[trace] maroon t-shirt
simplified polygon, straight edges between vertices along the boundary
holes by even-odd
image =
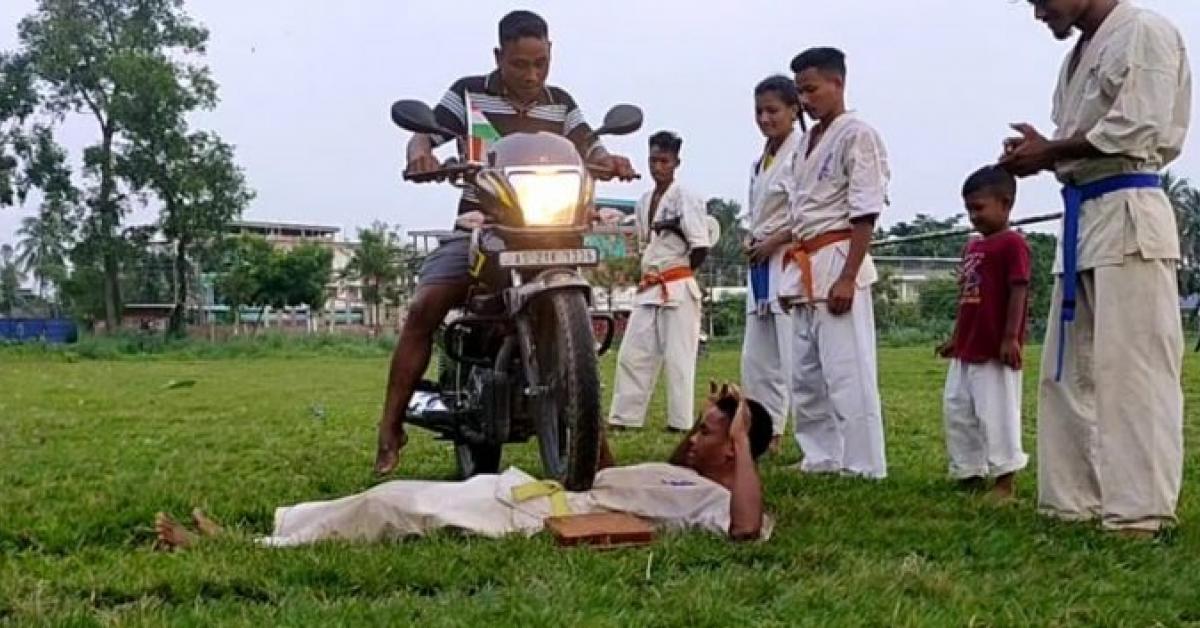
[[[959,302],[954,337],[954,357],[965,362],[981,363],[999,359],[1012,286],[1029,284],[1031,271],[1029,247],[1021,234],[1011,229],[988,237],[971,239],[964,249],[959,275]],[[1018,339],[1023,345],[1027,316],[1027,307],[1022,310],[1022,318],[1018,330]]]

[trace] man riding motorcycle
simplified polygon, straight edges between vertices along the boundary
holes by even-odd
[[[499,134],[545,131],[564,136],[571,141],[601,179],[631,180],[635,174],[628,159],[607,153],[567,91],[545,84],[549,69],[551,45],[545,20],[530,11],[514,11],[505,16],[499,23],[499,47],[494,51],[497,69],[486,76],[466,77],[455,82],[433,112],[441,127],[465,136],[470,113],[465,109],[468,101],[482,112]],[[471,186],[466,187],[460,200],[454,236],[447,239],[425,259],[419,275],[419,282],[392,359],[383,413],[379,426],[375,473],[389,474],[399,463],[399,453],[407,441],[403,423],[408,401],[429,363],[434,335],[450,310],[465,301],[471,281],[468,268],[469,232],[486,220]],[[417,134],[408,142],[406,176],[437,171],[442,166],[433,155],[433,149],[454,138],[448,136]]]

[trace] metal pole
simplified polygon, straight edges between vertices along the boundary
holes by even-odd
[[[889,246],[893,245],[968,234],[974,231],[970,226],[947,230],[873,241],[871,245],[877,247]],[[1063,213],[1056,213],[1039,215],[1020,219],[1010,222],[1010,226],[1017,227],[1054,221],[1061,219]]]

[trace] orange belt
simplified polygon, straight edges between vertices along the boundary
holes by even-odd
[[[852,230],[838,230],[824,233],[814,238],[801,241],[792,247],[783,258],[783,267],[786,268],[789,263],[795,262],[800,270],[803,287],[810,303],[818,301],[815,293],[812,262],[812,255],[831,245],[851,239],[852,235]]]
[[[656,286],[660,286],[662,293],[662,298],[665,303],[669,298],[669,292],[666,284],[673,282],[694,277],[692,268],[684,267],[676,267],[660,273],[654,272],[643,274],[638,288],[638,292],[643,292]]]

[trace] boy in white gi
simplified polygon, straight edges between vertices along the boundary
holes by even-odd
[[[846,111],[844,91],[846,72],[844,54],[834,48],[813,48],[799,55],[791,62],[803,109],[819,122],[802,138],[794,158],[796,197],[792,204],[792,241],[782,295],[794,303],[794,327],[792,394],[797,440],[804,454],[801,471],[841,473],[876,479],[886,477],[883,423],[877,383],[875,336],[871,287],[878,277],[868,251],[876,219],[885,206],[889,170],[885,148],[878,133],[854,113]]]
[[[1173,523],[1182,479],[1184,401],[1180,381],[1184,347],[1176,278],[1180,249],[1174,211],[1162,189],[1159,172],[1180,155],[1190,122],[1193,87],[1183,35],[1162,16],[1117,0],[1031,0],[1036,16],[1062,41],[1078,29],[1081,35],[1062,68],[1054,100],[1055,135],[1048,140],[1026,123],[1013,126],[1022,136],[1007,141],[1000,165],[1019,177],[1052,170],[1064,186],[1064,215],[1055,287],[1041,372],[1038,429],[1039,508],[1046,514],[1066,520],[1100,520],[1104,528],[1135,536],[1152,536],[1162,527]]]
[[[959,304],[952,338],[937,349],[940,356],[951,360],[944,391],[944,416],[950,476],[972,489],[982,484],[984,478],[995,478],[992,495],[1006,501],[1014,496],[1015,474],[1029,462],[1021,446],[1022,346],[1027,315],[1027,297],[1030,279],[1030,252],[1022,234],[1009,228],[1009,216],[1017,194],[1014,176],[992,165],[974,172],[965,182],[962,193],[970,221],[981,236],[970,239],[964,250],[959,275]]]
[[[789,204],[792,191],[792,160],[801,135],[794,129],[800,114],[799,96],[794,80],[785,76],[773,76],[762,81],[755,89],[755,119],[766,141],[762,154],[752,165],[747,219],[749,231],[744,249],[749,262],[749,290],[747,296],[747,314],[741,363],[743,384],[748,395],[762,403],[772,415],[774,429],[773,450],[777,449],[790,409],[792,318],[779,301],[779,291],[787,250],[786,242],[772,237],[781,235],[790,239],[791,220]]]
[[[711,245],[704,201],[676,182],[675,173],[680,164],[681,137],[663,130],[649,139],[649,168],[656,187],[641,197],[636,207],[636,225],[639,243],[642,249],[641,278],[634,306],[620,347],[609,424],[621,428],[639,428],[643,426],[648,406],[660,369],[665,365],[667,381],[668,429],[681,432],[689,430],[694,422],[695,371],[701,326],[701,292],[693,273],[704,260]]]

